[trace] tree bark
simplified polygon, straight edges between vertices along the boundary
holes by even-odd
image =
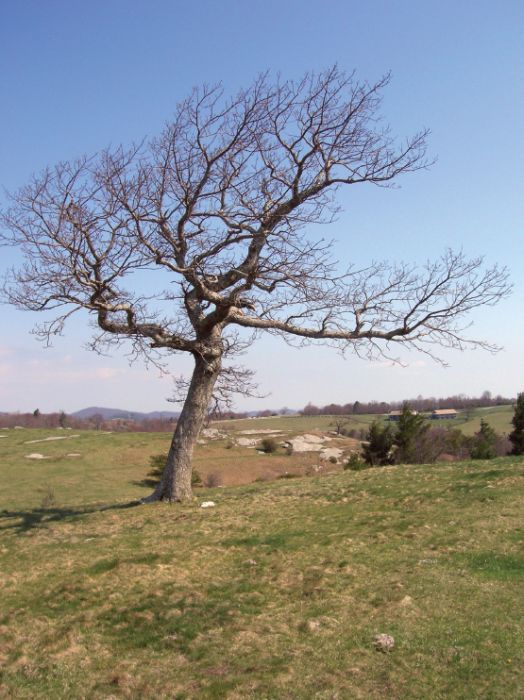
[[[156,501],[179,502],[190,501],[193,497],[191,482],[193,449],[205,420],[206,415],[212,396],[214,387],[221,370],[221,356],[208,358],[200,356],[195,356],[195,366],[186,400],[176,426],[170,448],[165,468],[160,482],[153,493],[140,502],[145,503]]]

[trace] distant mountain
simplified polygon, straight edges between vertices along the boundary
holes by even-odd
[[[81,419],[88,419],[95,415],[100,415],[104,420],[119,419],[133,420],[137,421],[165,419],[175,419],[179,416],[179,412],[165,411],[157,411],[146,413],[129,411],[117,408],[97,407],[89,407],[70,414],[73,417]]]

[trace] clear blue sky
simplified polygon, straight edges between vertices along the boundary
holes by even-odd
[[[394,77],[385,95],[383,112],[397,134],[408,135],[425,125],[431,129],[430,150],[439,159],[430,171],[405,177],[401,189],[353,188],[343,197],[344,213],[328,233],[338,240],[339,257],[359,263],[381,258],[425,261],[451,246],[508,266],[516,289],[511,299],[474,317],[476,335],[501,343],[506,349],[494,357],[478,351],[446,356],[453,366],[444,370],[421,356],[409,355],[407,369],[342,357],[326,347],[292,350],[276,339],[264,339],[245,356],[244,363],[256,369],[261,390],[271,395],[263,401],[238,401],[238,408],[302,406],[309,400],[319,403],[408,398],[417,395],[477,394],[485,390],[512,395],[524,389],[524,288],[521,271],[524,258],[523,231],[524,3],[514,0],[369,1],[335,0],[324,4],[307,0],[234,1],[186,3],[163,0],[92,0],[86,3],[52,0],[3,3],[0,31],[0,185],[11,191],[24,184],[35,170],[112,144],[125,143],[157,133],[192,86],[221,80],[228,91],[249,83],[260,71],[270,69],[291,77],[335,63],[372,81],[390,69]],[[29,333],[37,317],[0,306],[0,410],[74,410],[93,403],[142,410],[169,408],[170,380],[117,357],[98,357],[82,349],[90,334],[76,321],[51,350],[44,350]],[[16,251],[0,251],[0,270],[17,261]],[[176,358],[171,364],[174,374],[189,371],[190,361]]]

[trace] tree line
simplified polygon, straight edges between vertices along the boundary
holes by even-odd
[[[514,398],[503,397],[499,394],[493,397],[490,391],[486,391],[479,397],[471,397],[461,394],[440,398],[431,397],[425,398],[420,396],[407,402],[413,411],[422,412],[427,412],[438,409],[454,409],[461,410],[471,408],[490,407],[502,405],[511,405],[516,402]],[[391,402],[379,401],[362,402],[358,401],[341,404],[332,403],[319,407],[310,402],[299,412],[303,415],[309,416],[322,415],[352,415],[375,414],[384,414],[394,410],[401,410],[406,401],[395,401]]]
[[[98,430],[118,432],[172,432],[177,419],[171,418],[150,418],[138,420],[127,418],[118,418],[106,419],[100,414],[94,414],[86,418],[81,418],[68,414],[63,411],[47,413],[43,413],[38,409],[32,412],[20,413],[0,413],[0,428],[24,428],[90,430]]]

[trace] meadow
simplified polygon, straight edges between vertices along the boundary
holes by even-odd
[[[472,435],[479,430],[481,417],[487,420],[498,433],[509,433],[511,429],[511,419],[513,415],[513,407],[508,405],[470,409],[459,412],[455,420],[428,421],[432,426],[441,427],[458,427],[467,435]],[[334,420],[341,417],[324,415],[320,416],[275,416],[256,419],[256,424],[262,424],[269,429],[284,430],[295,434],[301,432],[318,430],[323,431],[334,430]],[[369,414],[355,415],[346,416],[346,426],[348,430],[367,430],[373,421],[386,419],[382,414]],[[218,422],[218,425],[233,431],[245,430],[253,427],[253,419]]]
[[[166,435],[10,430],[0,440],[0,699],[28,698],[313,699],[491,699],[524,698],[522,587],[524,580],[524,459],[513,457],[439,465],[396,466],[198,490],[192,504],[133,506],[131,502],[150,491],[142,484],[150,455],[165,451],[170,438]],[[221,440],[198,446],[200,467],[219,458],[241,461],[241,450]],[[245,468],[299,457],[243,449]],[[393,635],[396,647],[388,654],[375,650],[372,637],[379,632]],[[27,460],[30,452],[41,452],[47,459]],[[215,508],[201,509],[204,500],[214,500]],[[321,427],[295,425],[297,432]]]

